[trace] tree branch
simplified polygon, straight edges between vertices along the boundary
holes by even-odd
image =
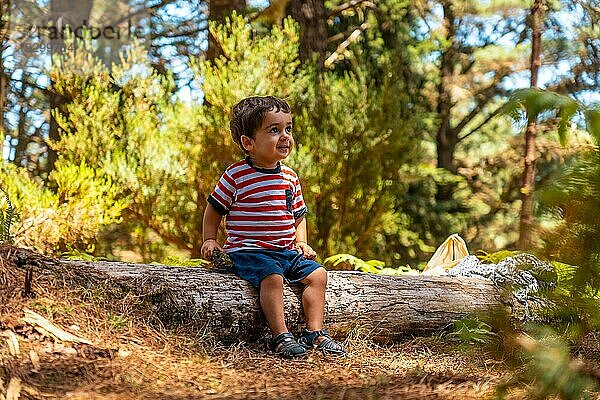
[[[366,29],[370,27],[370,24],[364,22],[361,26],[353,31],[348,38],[338,45],[337,49],[325,60],[324,65],[327,69],[328,68],[333,65],[338,58],[339,58],[341,54],[351,43],[355,42],[358,38]]]
[[[151,10],[156,10],[163,7],[175,2],[177,0],[161,0],[160,2],[154,5],[147,7],[143,7],[128,14],[111,23],[117,26],[131,18],[146,13]]]
[[[480,112],[489,101],[499,92],[498,87],[499,82],[510,72],[508,69],[501,69],[496,75],[492,83],[486,88],[480,92],[477,96],[479,99],[476,105],[470,113],[466,116],[456,125],[454,129],[457,134],[461,132],[469,122],[471,122]],[[470,134],[474,131],[472,131],[468,134]]]
[[[328,18],[330,18],[344,11],[352,8],[356,8],[358,6],[365,6],[366,8],[377,9],[377,5],[371,1],[363,0],[351,0],[339,6],[334,9],[329,13]]]
[[[481,123],[476,127],[466,134],[461,137],[458,138],[458,142],[460,142],[468,137],[480,129],[496,116],[498,115],[502,107],[498,107],[495,111],[488,115],[488,117]]]
[[[130,207],[126,208],[130,212],[147,226],[151,229],[160,237],[167,242],[173,244],[182,249],[190,250],[191,252],[192,248],[188,243],[186,243],[180,238],[176,236],[169,233],[163,232],[161,228],[155,224],[156,223],[149,218],[135,210]]]

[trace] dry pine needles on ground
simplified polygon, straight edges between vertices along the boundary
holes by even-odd
[[[345,340],[349,353],[346,358],[330,358],[314,353],[306,360],[284,361],[271,355],[263,342],[245,343],[224,346],[205,334],[185,327],[166,330],[141,300],[108,283],[86,288],[73,284],[67,277],[35,270],[30,293],[22,292],[27,269],[8,264],[0,259],[0,399],[181,399],[209,397],[213,399],[257,398],[292,399],[300,398],[343,399],[395,398],[476,399],[489,396],[509,372],[502,363],[478,347],[459,348],[435,337],[416,338],[389,345],[378,344],[370,340],[368,330],[355,329]],[[43,321],[73,336],[62,336],[46,326]]]

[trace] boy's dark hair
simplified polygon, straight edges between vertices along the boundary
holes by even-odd
[[[291,112],[290,107],[286,101],[272,96],[261,97],[255,96],[243,99],[234,106],[231,114],[230,129],[233,139],[246,154],[247,152],[242,145],[241,138],[244,135],[252,138],[255,131],[262,123],[265,114],[270,111],[289,113]]]

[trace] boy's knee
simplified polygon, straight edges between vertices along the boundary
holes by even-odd
[[[321,267],[311,272],[313,273],[309,274],[304,283],[308,285],[313,285],[326,286],[327,282],[327,272],[325,268]]]
[[[280,288],[283,289],[283,276],[278,274],[271,274],[261,280],[260,284],[260,288],[263,289],[276,289]]]

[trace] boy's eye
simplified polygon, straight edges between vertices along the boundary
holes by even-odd
[[[278,127],[272,127],[269,131],[269,133],[276,134],[278,134],[280,131]],[[284,128],[284,129],[287,134],[291,134],[292,130],[292,127],[290,126],[288,126]]]

